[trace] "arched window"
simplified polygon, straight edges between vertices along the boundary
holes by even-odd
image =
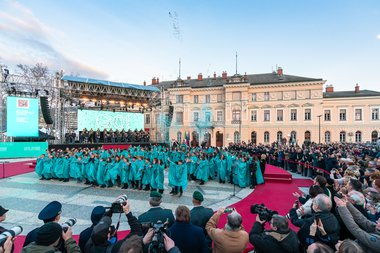
[[[361,131],[356,131],[355,136],[355,142],[359,143],[362,142],[362,135]]]
[[[310,131],[305,131],[305,140],[303,141],[308,142],[312,141],[311,140],[311,135]]]
[[[181,143],[182,141],[182,134],[179,130],[177,133],[177,139],[178,143]]]
[[[326,143],[330,143],[331,141],[331,133],[328,131],[326,131],[325,134],[325,141]]]
[[[289,143],[296,143],[297,139],[297,135],[296,131],[292,131],[290,135],[290,138]]]
[[[340,133],[340,137],[339,138],[340,142],[344,143],[345,141],[346,143],[346,132],[345,131],[341,131]]]
[[[264,133],[264,142],[267,143],[269,142],[270,138],[269,132],[267,131],[265,132]]]
[[[251,131],[251,143],[256,144],[257,142],[257,134],[254,130],[252,133]]]
[[[234,143],[240,143],[240,133],[237,131],[235,131],[234,134]]]
[[[280,143],[282,142],[283,135],[282,131],[278,131],[277,134],[277,142]]]
[[[377,131],[373,131],[371,134],[371,138],[372,142],[377,142],[378,138],[378,132]]]

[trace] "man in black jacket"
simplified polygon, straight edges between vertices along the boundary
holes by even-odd
[[[340,233],[340,228],[339,223],[335,216],[330,212],[332,205],[331,199],[327,195],[323,194],[318,194],[313,200],[312,208],[315,213],[309,218],[299,219],[296,212],[296,208],[295,204],[289,213],[292,224],[301,228],[298,232],[298,236],[302,245],[306,248],[311,244],[315,242],[320,242],[324,243],[328,245],[333,249],[335,248],[335,245],[338,241]]]
[[[105,208],[102,206],[96,206],[93,210],[91,214],[91,217],[92,225],[81,232],[79,238],[79,246],[82,252],[84,252],[86,243],[90,238],[93,231],[94,226],[97,225],[101,218],[104,216],[105,212]]]
[[[250,242],[255,248],[255,252],[260,253],[270,252],[273,253],[299,253],[299,241],[295,232],[289,228],[287,219],[285,217],[278,215],[273,215],[273,216],[270,222],[271,228],[269,231],[265,231],[264,228],[265,221],[260,220],[259,215],[257,215],[256,220],[250,232],[249,237]]]
[[[160,207],[160,205],[162,201],[162,195],[158,192],[153,190],[150,194],[149,203],[151,207],[148,211],[145,212],[138,217],[138,221],[141,223],[157,223],[157,221],[168,222],[168,227],[170,227],[174,222],[174,216],[172,210],[168,209],[164,209]],[[147,231],[143,231],[145,235]]]

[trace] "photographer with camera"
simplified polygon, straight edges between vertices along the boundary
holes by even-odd
[[[60,202],[56,201],[52,201],[41,210],[38,216],[38,219],[43,221],[44,223],[45,224],[49,222],[53,222],[58,223],[61,217],[62,205]],[[38,232],[41,227],[37,228],[36,228],[28,233],[24,242],[23,247],[25,247],[36,240]],[[65,251],[63,244],[60,248],[60,250]]]
[[[170,253],[181,253],[181,252],[178,247],[175,246],[175,242],[165,233],[158,233],[158,231],[156,228],[150,228],[147,233],[144,237],[143,240],[143,244],[148,247],[148,253],[165,253],[163,252]],[[158,240],[156,239],[157,235],[157,234],[161,234],[162,235],[162,239]],[[152,243],[154,243],[153,247],[151,247]],[[122,253],[130,253],[125,251]],[[155,246],[158,245],[160,246]]]
[[[141,225],[136,217],[132,214],[130,206],[130,202],[126,200],[125,203],[119,203],[122,207],[123,213],[126,215],[130,229],[130,231],[128,235],[124,238],[123,239],[118,241],[112,248],[112,253],[116,253],[120,251],[121,249],[123,244],[128,243],[129,239],[132,237],[137,236],[141,237],[142,235],[142,229]],[[142,243],[140,238],[140,244]]]
[[[138,217],[138,221],[141,223],[157,223],[157,220],[158,221],[168,222],[168,227],[170,227],[174,222],[174,216],[172,210],[168,209],[163,209],[160,205],[162,202],[162,196],[159,192],[155,191],[151,191],[149,199],[150,209],[142,214]],[[147,232],[143,230],[144,234]]]
[[[11,253],[13,249],[13,240],[11,236],[8,236],[2,245],[0,245],[0,253]]]
[[[4,221],[5,221],[6,217],[6,213],[10,210],[3,208],[1,205],[0,208],[0,223]],[[4,227],[0,226],[0,233],[1,233],[6,230]]]
[[[81,253],[80,249],[76,242],[72,237],[72,231],[70,226],[66,231],[63,230],[61,225],[55,222],[46,222],[43,226],[39,228],[36,234],[36,238],[35,242],[30,243],[30,244],[22,249],[21,253],[44,253],[48,252],[55,253],[63,252],[58,249],[61,244],[61,237],[64,243],[65,252],[70,253]]]
[[[84,252],[86,243],[87,243],[90,238],[93,231],[93,229],[98,223],[104,215],[105,213],[105,208],[102,206],[97,206],[92,210],[91,217],[92,225],[81,232],[79,236],[79,246],[82,252]]]
[[[244,229],[242,225],[242,218],[240,214],[234,210],[228,214],[227,218],[227,222],[222,230],[218,228],[217,229],[217,225],[221,216],[221,215],[225,213],[226,208],[222,207],[209,219],[206,225],[206,229],[208,234],[214,243],[213,253],[222,253],[226,252],[231,253],[242,253],[249,241],[248,233]],[[226,209],[229,211],[232,209]]]
[[[281,216],[277,214],[271,215],[264,215],[259,213],[256,217],[256,221],[253,225],[251,230],[249,234],[249,240],[251,244],[255,247],[255,252],[260,253],[270,252],[273,253],[299,253],[299,241],[296,232],[290,229],[286,217]],[[267,221],[270,225],[270,230],[264,230],[264,226]]]

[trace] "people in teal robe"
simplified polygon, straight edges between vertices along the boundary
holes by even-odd
[[[162,194],[164,191],[164,165],[162,161],[155,158],[153,161],[152,166],[152,170],[151,185],[152,191],[158,191]]]
[[[42,154],[41,156],[36,159],[36,164],[35,171],[39,177],[41,177],[42,180],[42,172],[44,167],[45,155],[46,154]]]
[[[101,158],[99,162],[99,165],[97,170],[96,177],[97,184],[103,188],[106,187],[105,178],[105,173],[107,164],[107,160]]]
[[[217,157],[216,161],[217,165],[218,177],[219,183],[223,183],[224,184],[226,180],[227,170],[227,161],[223,153],[220,157],[221,158]]]
[[[183,190],[185,190],[187,186],[187,175],[186,166],[182,163],[182,159],[175,163],[168,158],[169,164],[170,164],[168,177],[169,181],[169,186],[171,186],[173,190],[169,193],[176,196],[179,192],[179,197],[181,197],[183,193]]]
[[[52,158],[53,159],[52,155],[48,154],[50,155],[45,160],[43,164],[43,169],[41,173],[42,178],[46,179],[50,179],[52,178],[53,162]]]
[[[259,160],[255,161],[257,170],[256,168],[256,171],[255,176],[256,174],[256,181],[258,185],[261,184],[265,183],[264,182],[264,180],[261,169],[260,168],[260,162]]]
[[[204,185],[204,183],[208,181],[208,176],[209,174],[208,169],[209,165],[208,164],[208,160],[206,160],[204,155],[203,154],[198,162],[198,168],[196,172],[195,176],[197,180],[200,180],[200,185]]]
[[[130,184],[130,176],[129,178],[131,163],[130,164],[129,159],[124,157],[122,163],[120,167],[121,169],[120,179],[121,178],[122,189],[128,189],[128,188]]]
[[[144,188],[144,190],[150,190],[150,187],[152,175],[152,166],[149,158],[146,158],[145,161],[144,165],[144,169],[142,177],[142,184]]]

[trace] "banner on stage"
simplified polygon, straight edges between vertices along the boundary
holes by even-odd
[[[37,157],[46,152],[46,150],[48,147],[48,143],[46,142],[1,142],[0,145],[0,159],[16,158],[31,157]]]
[[[136,130],[134,129],[140,130],[144,129],[144,114],[140,113],[120,112],[105,111],[85,110],[78,110],[78,130],[81,131],[85,128],[88,130],[92,129],[95,130],[99,129],[102,131],[105,129],[110,130],[111,128],[114,130]]]
[[[38,129],[39,109],[39,104],[38,99],[34,98],[12,97],[7,97],[7,136],[16,137],[38,137],[39,135]]]

